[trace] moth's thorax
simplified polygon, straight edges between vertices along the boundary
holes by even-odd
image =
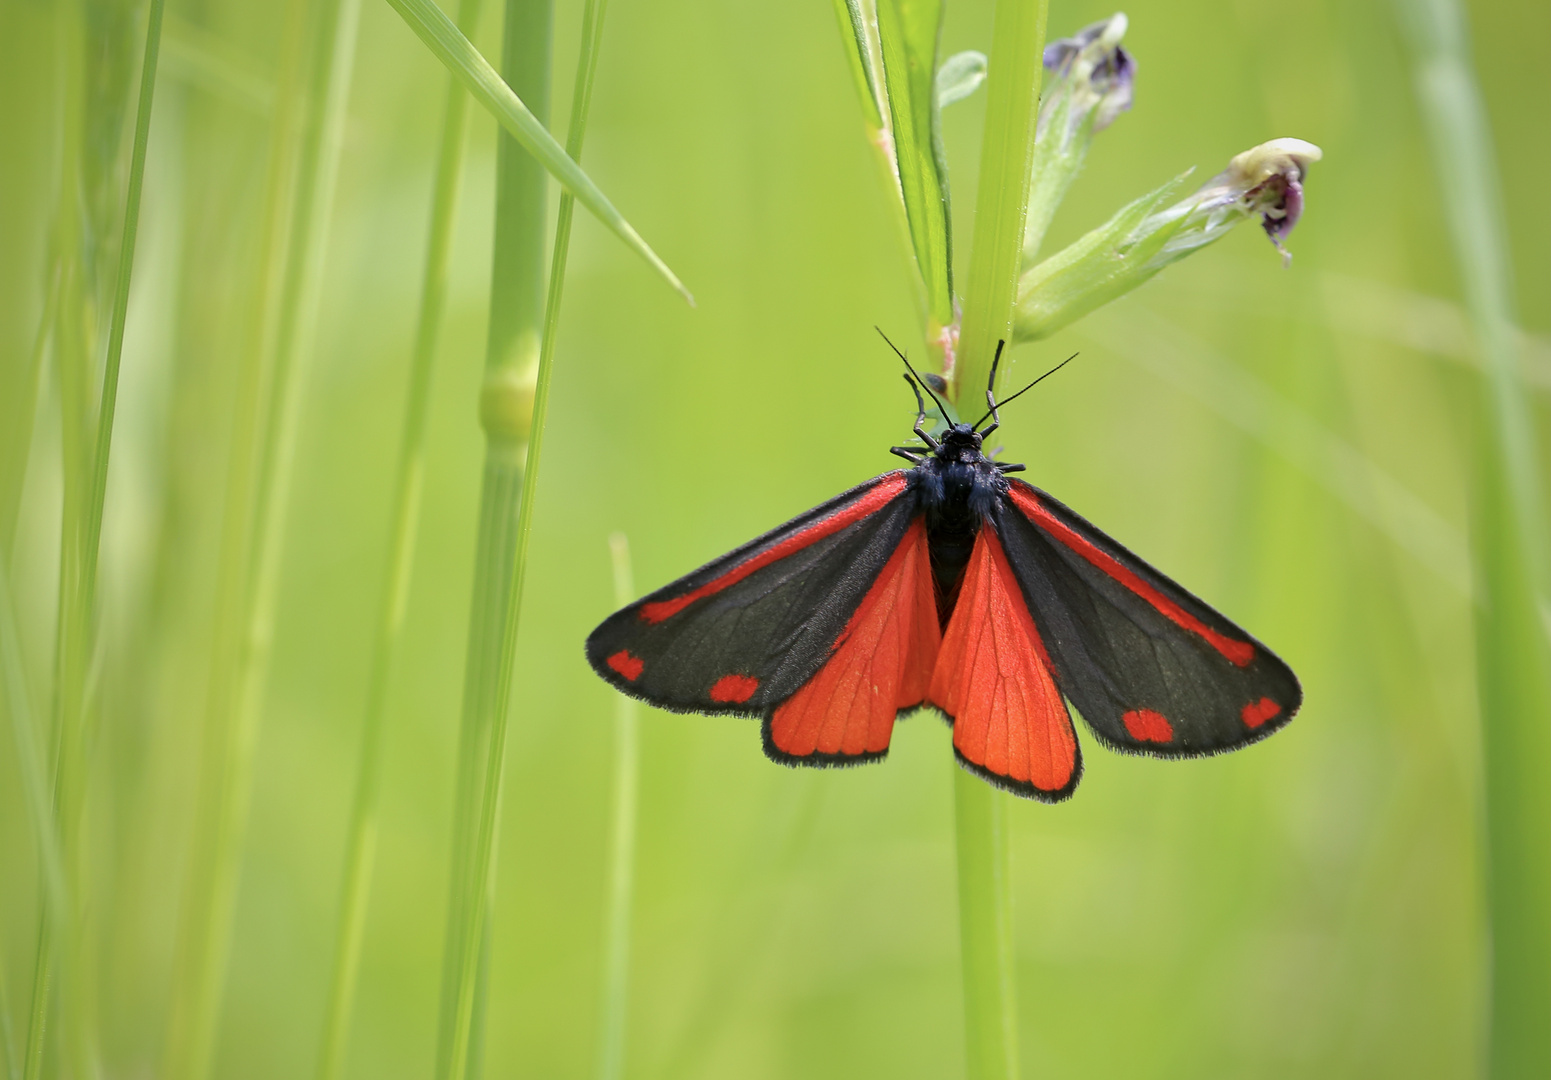
[[[1007,481],[983,453],[981,436],[966,425],[956,425],[942,435],[938,447],[911,472],[923,509],[927,512],[929,527],[937,524],[974,529],[982,519],[990,515],[997,501],[1008,489]]]

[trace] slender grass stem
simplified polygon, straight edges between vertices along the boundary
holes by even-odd
[[[33,830],[41,871],[43,902],[49,923],[57,925],[69,910],[68,893],[56,819],[50,803],[50,784],[44,752],[38,741],[37,721],[27,683],[20,642],[20,634],[6,558],[0,555],[0,680],[3,684],[6,709],[9,716],[26,806]],[[4,1018],[9,1026],[9,1011]]]
[[[1465,12],[1455,0],[1397,0],[1397,10],[1415,55],[1415,80],[1430,138],[1469,316],[1486,365],[1474,448],[1472,526],[1480,585],[1476,610],[1477,675],[1484,747],[1488,901],[1491,929],[1490,1076],[1503,1079],[1551,1074],[1551,876],[1551,658],[1547,521],[1534,421],[1523,383],[1513,309],[1508,241],[1488,117],[1472,67]]]
[[[62,80],[61,188],[53,232],[60,258],[58,303],[55,309],[54,354],[59,390],[60,420],[61,518],[51,714],[52,811],[58,835],[61,873],[73,901],[67,906],[42,905],[23,1076],[31,1080],[44,1070],[50,1010],[58,1009],[59,1031],[55,1039],[74,1069],[89,1067],[91,1035],[86,1028],[80,948],[80,894],[74,887],[86,865],[81,848],[81,812],[84,807],[85,745],[81,707],[87,651],[79,601],[87,492],[88,390],[94,315],[83,234],[82,209],[86,184],[86,28],[80,10],[72,5],[60,13]]]
[[[317,1073],[319,1080],[334,1080],[342,1070],[358,973],[377,838],[382,732],[389,679],[398,654],[408,599],[417,536],[425,465],[425,444],[437,342],[445,311],[449,262],[462,182],[470,99],[457,80],[449,75],[444,109],[421,299],[400,443],[389,555],[383,586],[383,598],[368,682],[357,782],[345,857],[345,875],[330,995]],[[461,0],[458,21],[465,34],[475,32],[484,0]]]
[[[1047,0],[997,0],[989,62],[988,95],[972,250],[954,390],[958,402],[973,404],[985,385],[998,340],[1010,338],[1026,212],[1040,89],[1047,16]],[[965,1019],[966,1073],[970,1080],[1009,1080],[1018,1075],[1015,982],[1004,795],[960,768],[954,779]]]
[[[215,658],[209,693],[195,861],[190,878],[168,1050],[168,1076],[198,1080],[210,1070],[225,974],[251,784],[253,757],[271,637],[293,457],[334,188],[355,43],[359,0],[323,0],[312,13],[306,0],[294,0],[287,13],[266,206],[257,343],[239,376],[239,404],[225,514]]]
[[[42,312],[32,346],[29,351],[27,373],[22,383],[19,430],[12,434],[11,443],[17,450],[17,465],[9,477],[0,477],[5,483],[0,489],[0,551],[13,551],[15,524],[28,467],[35,420],[41,406],[39,391],[40,376],[53,334],[60,291],[60,264],[57,256],[50,255]]]
[[[87,516],[81,596],[82,616],[89,619],[94,609],[102,523],[126,318],[137,237],[149,131],[156,80],[165,0],[151,0],[147,15],[147,29],[127,187],[122,234],[96,428]]]
[[[631,911],[633,892],[639,763],[638,738],[638,709],[635,699],[619,693],[615,697],[615,763],[612,798],[613,810],[605,918],[602,1008],[599,1036],[598,1080],[618,1080],[623,1076],[628,997]],[[610,536],[616,607],[623,607],[636,599],[628,543],[623,532]]]
[[[465,677],[436,1072],[437,1080],[463,1080],[480,1051],[476,1039],[482,1012],[489,937],[486,922],[493,880],[494,837],[510,698],[519,560],[517,531],[533,411],[531,372],[538,364],[544,305],[544,266],[547,177],[543,167],[507,132],[499,138],[490,318],[480,416],[486,442]],[[506,0],[501,69],[510,91],[523,100],[541,126],[548,118],[553,0]]]

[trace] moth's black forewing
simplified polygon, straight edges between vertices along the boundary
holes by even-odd
[[[827,660],[839,635],[903,537],[917,511],[915,494],[898,470],[861,484],[616,612],[596,628],[586,641],[587,658],[598,674],[620,690],[669,710],[754,715],[765,713],[795,693]],[[879,485],[896,485],[898,493],[852,524],[790,552],[745,577],[655,622],[642,618],[642,609],[690,595],[751,560],[791,542],[806,529],[880,498]],[[739,701],[712,692],[728,675],[757,680],[757,687]],[[609,660],[627,654],[612,667]]]
[[[1254,657],[1245,667],[1234,664],[1197,633],[1181,627],[1140,596],[1027,517],[1009,497],[998,507],[998,533],[1055,666],[1058,685],[1096,735],[1112,748],[1164,757],[1192,757],[1227,751],[1264,738],[1287,723],[1302,703],[1301,687],[1287,665],[1238,626],[1125,549],[1061,503],[1028,485],[1021,485],[1063,524],[1211,630],[1254,647]],[[1164,717],[1172,731],[1168,741],[1136,737],[1123,718],[1142,709]],[[1265,700],[1277,706],[1275,714],[1246,723],[1244,709]],[[1145,733],[1148,728],[1133,717],[1133,725]]]

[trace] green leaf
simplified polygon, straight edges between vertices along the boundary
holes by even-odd
[[[1185,213],[1170,215],[1156,212],[1177,193],[1189,173],[1183,174],[1121,208],[1110,220],[1027,271],[1019,281],[1013,340],[1017,342],[1040,340],[1147,281],[1172,260],[1156,258],[1190,219]]]
[[[987,58],[984,53],[968,50],[949,57],[938,70],[935,82],[936,105],[939,110],[970,96],[983,84],[987,73]]]
[[[847,57],[861,98],[867,111],[867,121],[872,129],[883,128],[883,118],[880,110],[879,77],[876,67],[877,42],[876,37],[876,20],[860,0],[833,0],[843,37],[848,37]]]
[[[936,89],[936,63],[943,11],[941,0],[879,0],[878,17],[888,106],[891,117],[896,161],[914,254],[926,289],[929,314],[938,324],[949,325],[954,319],[949,220],[949,199],[946,164],[941,144]]]
[[[431,0],[388,0],[437,58],[463,83],[473,96],[571,195],[655,268],[692,305],[693,297],[674,273],[629,224],[585,172],[573,160],[445,13]]]

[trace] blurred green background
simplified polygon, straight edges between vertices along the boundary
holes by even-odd
[[[1280,135],[1322,146],[1290,270],[1249,227],[1049,341],[1014,351],[1016,382],[1080,349],[1081,359],[1007,412],[1000,436],[1031,478],[1270,643],[1302,676],[1308,704],[1288,731],[1239,755],[1176,764],[1116,756],[1085,740],[1087,775],[1070,803],[1010,805],[1024,1072],[1051,1077],[1471,1077],[1481,1060],[1484,979],[1478,737],[1467,597],[1465,459],[1475,364],[1400,35],[1387,3],[1143,0],[1127,6],[1139,69],[1136,108],[1101,136],[1045,247],[1052,251],[1189,165],[1209,177],[1235,152]],[[910,404],[873,324],[919,349],[907,265],[876,176],[831,5],[613,0],[588,138],[587,170],[697,295],[692,311],[592,219],[581,216],[573,244],[523,617],[501,821],[485,1056],[488,1075],[587,1076],[595,1069],[613,701],[582,658],[582,638],[612,607],[607,534],[629,534],[638,586],[648,590],[892,463],[885,449],[908,433]],[[104,536],[102,717],[90,750],[91,920],[105,1076],[153,1076],[160,1058],[194,791],[240,308],[252,281],[279,6],[172,0],[154,119]],[[955,1077],[963,1059],[948,730],[925,716],[901,724],[887,763],[846,772],[788,772],[765,761],[753,723],[643,712],[642,778],[627,1067],[632,1077]],[[215,1069],[224,1078],[310,1072],[318,1050],[424,238],[444,73],[386,4],[365,3],[313,373],[306,390],[279,610]],[[405,649],[393,677],[379,857],[347,1070],[354,1077],[428,1076],[435,1039],[457,730],[482,443],[475,416],[488,300],[495,125],[476,111],[432,420],[430,466]],[[0,550],[9,555],[34,698],[49,700],[60,517],[58,382],[50,367],[27,393],[60,169],[61,4],[4,0],[0,23]],[[1474,50],[1500,156],[1529,376],[1546,431],[1551,289],[1551,7],[1531,0],[1473,3]],[[0,740],[0,1000],[14,1040],[25,1030],[39,907],[37,865],[12,741]],[[944,114],[962,256],[967,253],[983,93]],[[943,52],[987,46],[990,3],[952,0]],[[557,5],[556,87],[569,86],[581,5]],[[1112,9],[1056,0],[1050,34],[1068,34]],[[111,5],[87,5],[119,19],[131,74],[143,24]],[[492,10],[476,40],[495,56],[500,16]]]

